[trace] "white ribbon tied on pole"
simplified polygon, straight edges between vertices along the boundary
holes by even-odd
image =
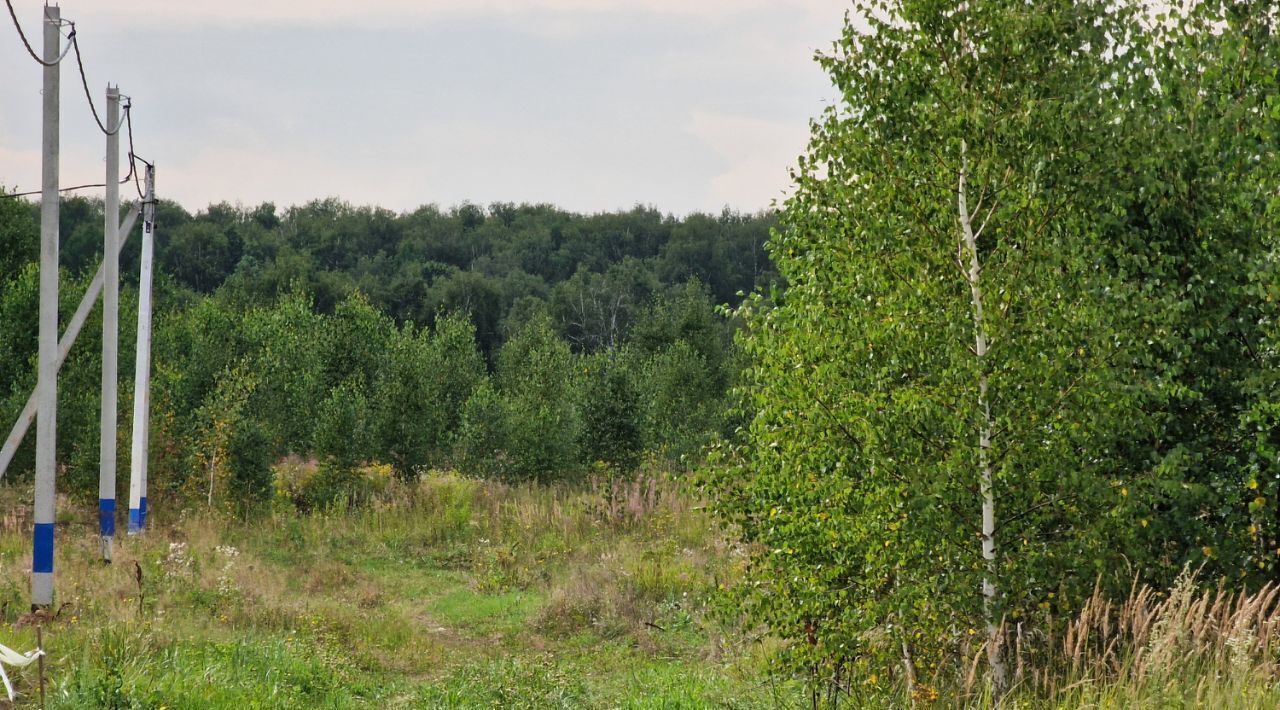
[[[3,682],[11,702],[15,700],[15,692],[8,676],[4,669],[5,665],[17,668],[22,668],[36,661],[41,656],[45,654],[42,649],[22,654],[0,643],[0,678]]]

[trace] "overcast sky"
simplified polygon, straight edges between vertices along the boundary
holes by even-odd
[[[838,36],[848,0],[176,0],[63,0],[62,17],[75,20],[91,88],[98,103],[109,80],[133,97],[136,152],[157,162],[158,192],[194,211],[216,201],[288,205],[328,196],[405,211],[426,203],[548,202],[579,211],[613,210],[641,203],[679,214],[695,210],[764,209],[788,187],[788,171],[805,145],[809,122],[834,95],[812,55]],[[39,189],[40,73],[5,17],[0,43],[0,182],[11,188]],[[62,185],[102,181],[103,141],[89,113],[73,62],[63,64]],[[13,0],[29,37],[39,48],[41,0]]]

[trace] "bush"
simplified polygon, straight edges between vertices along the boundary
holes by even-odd
[[[331,460],[320,463],[290,457],[278,463],[274,469],[276,494],[279,499],[288,502],[301,511],[322,511],[337,506],[352,508],[364,507],[373,501],[385,497],[390,486],[393,468],[388,464],[372,463],[360,466],[342,466]]]
[[[469,475],[480,477],[501,477],[507,447],[505,403],[487,378],[474,391],[463,408],[460,427],[457,438],[456,457],[460,470]]]
[[[705,357],[683,339],[658,351],[645,363],[643,372],[644,442],[650,450],[664,452],[670,460],[678,461],[691,456],[698,456],[712,434],[718,429],[723,409],[724,396],[715,383],[715,373]]]
[[[639,464],[643,448],[639,394],[629,360],[611,353],[608,359],[598,359],[584,391],[582,440],[580,444],[585,460],[603,462],[623,472],[633,471]]]
[[[227,450],[227,467],[229,474],[229,485],[232,496],[244,506],[269,501],[273,486],[273,473],[271,467],[271,442],[265,431],[255,420],[242,418],[237,421],[230,434]]]
[[[567,345],[555,335],[547,318],[543,315],[538,317],[513,337],[498,355],[497,390],[487,381],[476,389],[464,408],[458,440],[459,467],[469,475],[499,476],[506,479],[550,481],[575,471],[580,463],[578,451],[581,423],[578,407],[579,374]]]
[[[347,380],[332,390],[316,412],[314,437],[316,454],[324,461],[331,463],[338,468],[352,469],[361,461],[371,458],[372,443],[369,404],[362,386],[357,382]]]

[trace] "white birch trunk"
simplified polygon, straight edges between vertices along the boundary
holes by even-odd
[[[975,336],[975,353],[979,364],[978,406],[981,417],[979,436],[979,486],[982,504],[981,540],[986,572],[982,585],[984,617],[986,622],[988,659],[992,669],[993,693],[998,702],[1004,692],[1007,682],[999,620],[995,618],[996,595],[995,506],[990,450],[993,426],[988,391],[988,367],[985,361],[989,346],[985,330],[984,308],[981,275],[982,271],[973,223],[967,200],[968,159],[966,142],[961,140],[961,165],[958,184],[958,209],[962,235],[962,251],[968,251],[969,260],[966,278],[970,288]]]

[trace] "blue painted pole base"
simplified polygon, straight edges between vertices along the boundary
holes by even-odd
[[[33,531],[32,594],[32,604],[36,606],[47,606],[52,604],[53,588],[54,546],[54,523],[35,523]]]
[[[54,564],[54,523],[35,523],[33,533],[33,565],[32,569],[34,573],[52,573]]]
[[[99,499],[99,508],[100,534],[104,537],[112,537],[115,533],[115,517],[116,503],[115,499]]]

